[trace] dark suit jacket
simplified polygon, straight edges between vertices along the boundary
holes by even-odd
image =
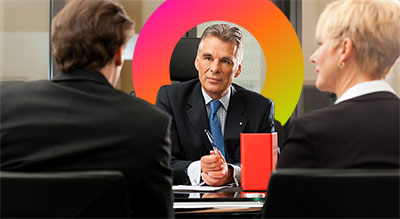
[[[292,124],[287,141],[282,148],[278,164],[278,168],[292,167],[307,168],[399,168],[399,122],[399,110],[400,102],[398,97],[391,93],[387,92],[376,92],[354,98],[326,108],[317,112],[313,112],[301,118],[295,120]]]
[[[204,132],[205,129],[209,129],[209,124],[203,96],[201,90],[201,85],[198,78],[190,81],[172,85],[168,85],[161,87],[158,93],[156,105],[170,114],[173,118],[171,126],[172,158],[171,164],[172,164],[174,179],[174,184],[191,184],[186,173],[186,169],[191,162],[198,160],[203,156],[209,154],[212,147]],[[253,132],[265,133],[274,132],[274,106],[272,101],[259,94],[233,84],[234,90],[231,94],[226,120],[224,136],[226,151],[226,162],[231,163],[240,164],[240,133],[255,133]]]
[[[121,170],[126,176],[130,193],[132,216],[137,217],[173,217],[172,203],[173,199],[171,190],[172,182],[172,172],[170,168],[170,143],[169,134],[170,116],[142,100],[131,96],[113,88],[101,73],[88,70],[80,70],[66,74],[62,74],[49,81],[7,83],[1,86],[1,171],[42,172],[86,170]]]

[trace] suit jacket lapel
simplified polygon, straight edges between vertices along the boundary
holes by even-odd
[[[212,150],[212,147],[204,132],[205,129],[209,129],[209,125],[206,110],[204,103],[204,99],[201,93],[201,89],[200,82],[198,82],[195,86],[191,95],[188,100],[189,109],[186,113],[190,121],[195,128],[196,133],[198,134],[206,150],[208,151]]]
[[[243,103],[242,103],[240,95],[237,92],[233,87],[230,101],[228,109],[225,127],[225,131],[224,136],[225,142],[227,142],[227,139],[234,139],[241,135],[240,134],[245,128],[247,124],[248,120],[243,114],[245,113],[246,109]],[[227,156],[236,151],[238,146],[240,145],[240,141],[239,144],[233,145],[225,145],[228,151],[229,151]],[[233,160],[230,156],[229,159],[227,157],[227,160]]]

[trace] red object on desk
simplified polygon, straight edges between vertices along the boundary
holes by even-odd
[[[241,155],[241,185],[244,190],[266,190],[267,188],[271,172],[276,168],[277,160],[277,141],[277,133],[275,132],[273,133],[241,133],[240,137]]]

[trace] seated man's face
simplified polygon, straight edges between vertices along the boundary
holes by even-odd
[[[213,36],[208,36],[203,40],[201,49],[197,55],[195,62],[195,66],[198,71],[198,76],[203,88],[209,96],[213,99],[219,99],[228,92],[228,89],[232,82],[233,78],[239,76],[241,69],[241,62],[239,65],[237,58],[235,57],[237,48],[234,42],[224,42]]]

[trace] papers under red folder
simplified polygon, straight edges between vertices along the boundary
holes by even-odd
[[[244,190],[266,190],[267,188],[271,172],[276,168],[277,160],[277,133],[276,132],[272,133],[241,133],[240,139],[241,151],[241,185]]]

